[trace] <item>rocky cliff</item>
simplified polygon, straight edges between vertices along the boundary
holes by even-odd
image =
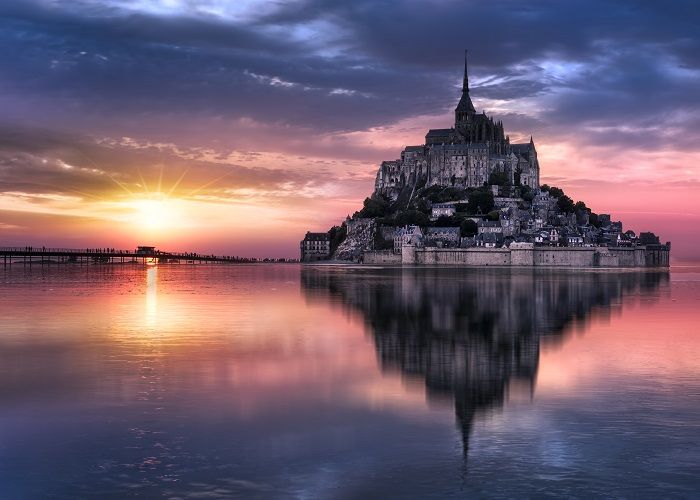
[[[341,260],[358,262],[365,251],[374,250],[374,239],[376,228],[376,224],[375,219],[369,218],[360,218],[347,221],[347,236],[344,241],[340,244],[332,256],[332,260]]]

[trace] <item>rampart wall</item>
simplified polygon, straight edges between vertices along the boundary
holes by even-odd
[[[449,248],[419,247],[408,245],[403,246],[401,254],[397,254],[390,251],[377,251],[365,252],[363,262],[369,264],[407,264],[485,266],[527,266],[550,267],[668,267],[670,248],[665,245],[655,245],[647,247],[621,248],[591,247],[572,248],[568,247],[535,247],[531,244],[515,243],[509,248]]]

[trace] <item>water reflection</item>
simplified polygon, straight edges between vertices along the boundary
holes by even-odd
[[[437,402],[448,400],[454,405],[457,423],[462,435],[464,459],[468,457],[470,431],[476,415],[491,408],[501,406],[515,386],[527,392],[534,391],[541,343],[558,341],[575,327],[580,328],[596,312],[606,314],[628,294],[650,295],[669,280],[668,271],[621,272],[542,271],[491,269],[456,270],[426,268],[341,270],[324,267],[302,269],[301,278],[302,289],[310,300],[332,300],[348,310],[361,312],[373,337],[379,362],[383,370],[399,369],[407,377],[420,377],[424,382],[428,399]]]
[[[145,320],[146,326],[152,328],[156,326],[157,322],[157,308],[158,306],[157,301],[158,297],[157,296],[158,270],[157,266],[152,266],[146,269],[146,310]]]

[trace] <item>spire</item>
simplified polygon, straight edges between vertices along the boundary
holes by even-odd
[[[465,49],[465,62],[462,94],[458,104],[455,110],[455,124],[456,128],[464,128],[469,120],[468,116],[474,115],[476,112],[470,97],[469,94],[469,88],[467,66],[467,52]]]
[[[463,88],[463,92],[469,92],[468,72],[467,57],[467,49],[465,49],[464,60],[464,67]]]
[[[531,134],[530,139],[530,144],[533,144],[534,142],[533,137]]]

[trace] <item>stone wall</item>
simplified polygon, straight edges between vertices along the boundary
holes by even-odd
[[[397,254],[390,250],[383,250],[379,251],[373,251],[365,252],[363,258],[363,263],[368,264],[401,264],[401,255]]]
[[[593,248],[579,248],[557,247],[535,247],[534,251],[533,260],[535,266],[574,267],[592,267],[596,265],[595,256],[596,250]]]
[[[415,263],[420,264],[452,264],[472,266],[507,266],[511,264],[510,250],[506,248],[496,248],[492,249],[486,248],[454,249],[428,248],[417,248],[415,251]]]
[[[511,265],[516,266],[534,266],[534,243],[515,242],[510,245],[511,259]]]
[[[383,252],[365,252],[365,262],[380,264],[410,264],[479,266],[570,267],[668,267],[670,248],[660,245],[651,247],[621,248],[605,248],[535,247],[530,243],[513,243],[510,248],[428,248],[403,245],[401,254],[394,254],[389,251]]]

